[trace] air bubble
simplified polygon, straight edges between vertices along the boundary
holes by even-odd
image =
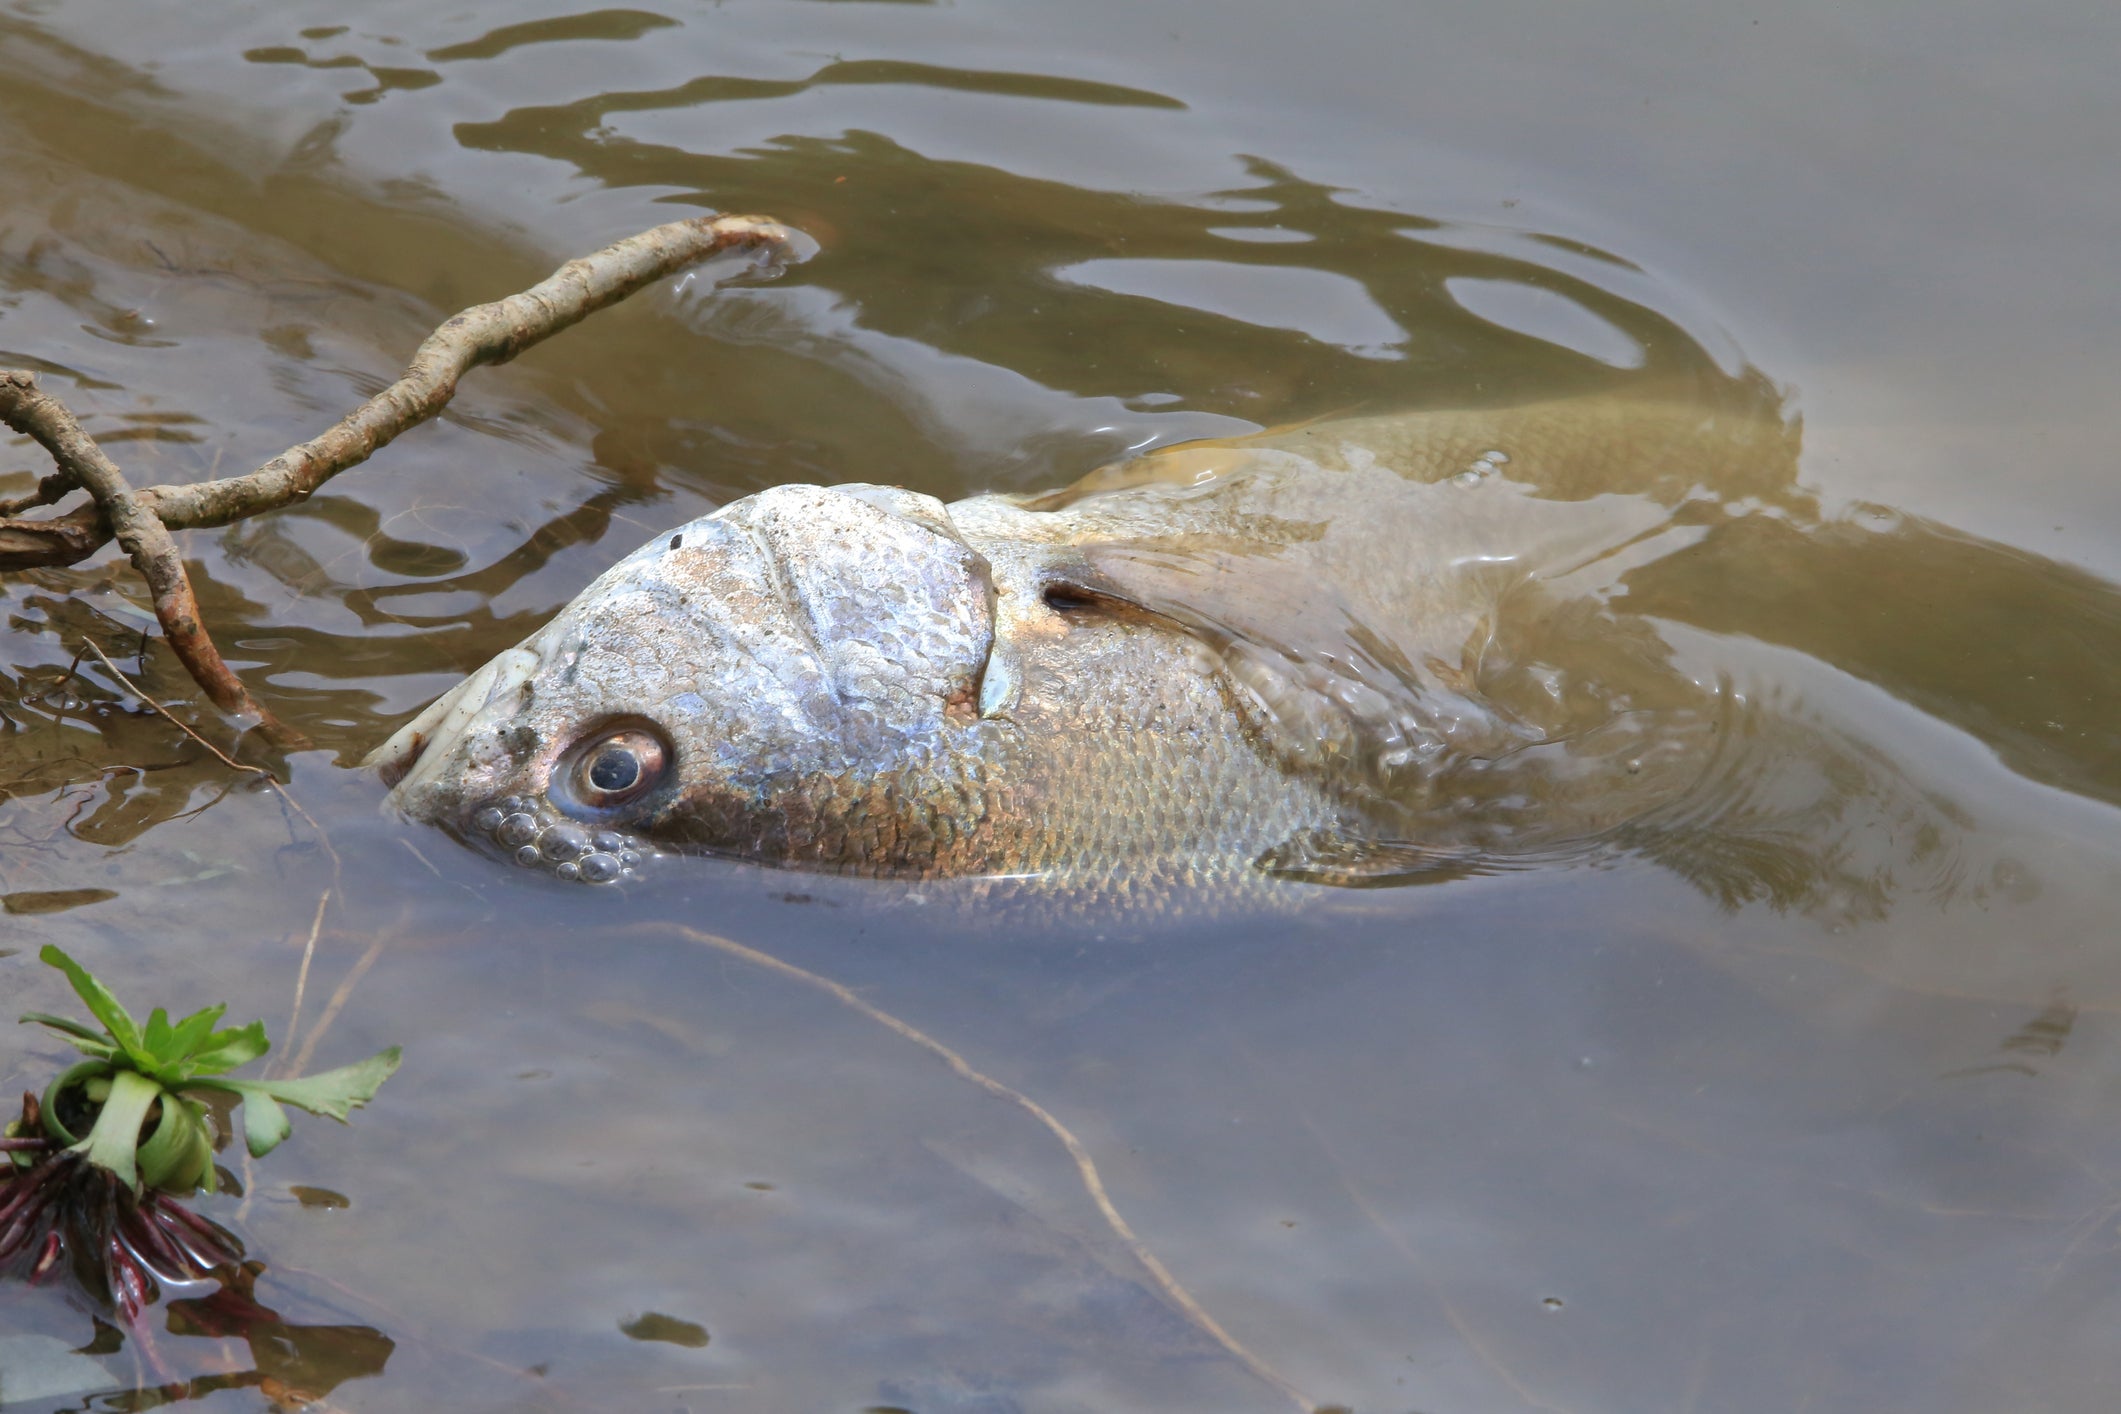
[[[477,811],[472,818],[472,827],[480,833],[492,834],[506,817],[498,806],[487,806]]]
[[[592,853],[587,855],[576,865],[562,866],[575,869],[582,879],[595,883],[612,882],[623,872],[619,857],[605,853]]]
[[[538,832],[537,822],[532,815],[519,811],[507,814],[499,823],[495,831],[496,837],[501,844],[512,848],[518,846],[530,846]]]
[[[514,852],[514,860],[519,866],[532,867],[539,865],[542,861],[542,857],[537,847],[532,844],[524,844]]]
[[[571,861],[588,852],[590,845],[587,833],[578,827],[570,825],[557,825],[545,832],[540,843],[545,857],[556,862]]]
[[[633,850],[627,849],[619,852],[617,856],[618,863],[625,869],[631,869],[637,867],[641,860],[640,854]]]
[[[561,863],[555,867],[554,872],[557,877],[563,880],[574,881],[580,878],[582,872],[580,866],[574,862],[570,861]]]
[[[596,850],[605,853],[616,854],[625,847],[625,838],[616,831],[608,830],[599,830],[593,837],[593,845]]]

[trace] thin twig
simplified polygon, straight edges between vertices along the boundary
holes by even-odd
[[[306,1067],[320,1040],[350,997],[355,987],[379,955],[385,940],[379,935],[349,971],[329,1000],[315,1027],[280,1074],[298,1078]],[[295,1000],[287,1034],[289,1046],[295,1043],[295,1021],[299,1015],[311,959],[320,931],[326,904],[333,890],[328,889],[320,896],[297,982]],[[235,1214],[237,1224],[246,1221],[257,1192],[253,1160],[246,1145],[240,1156],[243,1195]]]
[[[289,1074],[299,1075],[305,1070],[317,1046],[352,994],[353,990],[378,958],[385,945],[385,938],[379,935],[352,967],[333,994],[310,1033],[304,1040],[289,1067]]]
[[[273,739],[289,743],[300,739],[256,702],[223,660],[200,619],[197,602],[181,556],[166,524],[126,481],[124,475],[60,402],[41,392],[32,373],[0,370],[0,421],[36,440],[53,458],[63,475],[90,493],[95,508],[149,586],[157,619],[177,656],[216,705],[233,714],[256,718]]]
[[[736,941],[679,924],[648,923],[626,930],[632,932],[668,932],[817,989],[942,1060],[953,1072],[983,1090],[1028,1112],[1052,1133],[1068,1153],[1091,1200],[1112,1231],[1175,1309],[1256,1377],[1276,1390],[1307,1414],[1319,1406],[1219,1324],[1142,1241],[1113,1204],[1090,1152],[1058,1118],[1031,1098],[973,1067],[955,1050],[869,1002],[844,985]]]
[[[266,768],[237,761],[229,756],[128,678],[92,640],[84,639],[84,645],[124,687],[233,770],[261,775],[276,787],[280,784],[276,776]]]
[[[304,949],[295,987],[289,1022],[284,1034],[291,1040],[299,1034],[298,1027],[308,978],[327,904],[331,896],[331,890],[325,889],[320,895]]]
[[[261,776],[269,788],[315,832],[319,844],[332,863],[334,889],[338,886],[341,873],[341,861],[327,831],[299,802],[284,783],[268,769],[235,760],[223,752],[124,674],[92,640],[84,639],[84,645],[124,687],[232,769]]]
[[[1350,1202],[1398,1254],[1407,1261],[1428,1288],[1451,1328],[1472,1356],[1528,1407],[1549,1414],[1572,1414],[1567,1407],[1550,1402],[1526,1386],[1460,1310],[1422,1256],[1402,1232],[1375,1207],[1316,1124],[1299,1107],[1295,1114],[1331,1165]]]
[[[34,490],[22,496],[0,500],[0,519],[14,517],[26,510],[56,503],[78,487],[72,477],[64,471],[56,471],[41,478]]]

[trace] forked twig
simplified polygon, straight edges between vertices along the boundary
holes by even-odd
[[[1090,1152],[1064,1123],[1036,1101],[972,1066],[962,1055],[921,1030],[870,1003],[844,985],[726,937],[671,923],[644,923],[626,931],[670,933],[799,982],[829,996],[942,1060],[953,1072],[983,1090],[1028,1112],[1051,1132],[1068,1153],[1087,1192],[1104,1221],[1173,1307],[1257,1378],[1290,1400],[1304,1414],[1312,1414],[1319,1406],[1218,1323],[1142,1241],[1113,1204]]]
[[[32,374],[25,371],[0,371],[0,422],[33,438],[50,453],[63,480],[88,492],[106,524],[148,584],[157,617],[174,652],[215,704],[230,713],[256,718],[274,740],[292,743],[301,739],[257,703],[221,657],[199,617],[197,602],[180,554],[166,524],[130,485],[117,467],[61,403],[40,391]]]
[[[59,468],[28,495],[0,503],[0,571],[75,563],[115,536],[151,588],[158,619],[172,647],[210,699],[224,711],[255,718],[269,737],[283,745],[307,744],[257,702],[222,660],[203,624],[171,530],[224,525],[304,500],[328,480],[440,411],[453,399],[461,375],[481,365],[508,361],[541,341],[665,276],[728,249],[765,249],[792,259],[796,240],[787,228],[761,217],[691,218],[658,226],[566,264],[532,289],[455,314],[423,341],[403,375],[331,428],[241,476],[135,490],[62,404],[42,392],[27,371],[0,371],[0,420],[40,442]],[[63,514],[24,519],[20,512],[55,503],[76,488],[88,492],[91,503]]]

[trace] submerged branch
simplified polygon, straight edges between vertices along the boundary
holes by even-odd
[[[962,1055],[917,1028],[866,1001],[849,987],[728,938],[677,924],[643,924],[627,931],[671,933],[789,978],[820,991],[942,1060],[950,1070],[979,1088],[1026,1111],[1053,1134],[1067,1152],[1090,1199],[1110,1230],[1148,1275],[1156,1289],[1185,1318],[1256,1378],[1274,1389],[1306,1414],[1317,1414],[1321,1407],[1225,1329],[1140,1239],[1114,1205],[1090,1152],[1063,1122],[1035,1100],[972,1066]]]
[[[0,571],[72,564],[116,537],[153,591],[155,609],[173,649],[208,696],[224,711],[257,718],[276,740],[295,745],[300,738],[270,717],[222,660],[205,629],[171,530],[224,525],[304,500],[326,482],[447,406],[463,374],[483,364],[501,363],[657,280],[727,249],[762,250],[790,259],[795,241],[789,229],[759,217],[690,218],[653,228],[566,264],[530,290],[470,308],[448,319],[422,343],[402,376],[325,432],[280,454],[247,474],[190,485],[164,485],[136,490],[61,404],[42,392],[28,372],[0,371],[0,420],[40,442],[58,467],[31,494],[0,503]],[[88,492],[91,503],[61,514],[29,519],[22,512],[54,504],[76,489]]]

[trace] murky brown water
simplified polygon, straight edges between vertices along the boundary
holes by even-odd
[[[109,559],[0,584],[0,992],[11,1009],[66,1005],[34,949],[59,941],[143,1003],[227,1000],[335,1064],[402,1040],[407,1066],[350,1129],[313,1121],[215,1213],[265,1260],[249,1342],[208,1309],[177,1308],[155,1347],[208,1407],[257,1409],[264,1376],[352,1411],[490,1409],[1046,1411],[1287,1407],[1170,1306],[1102,1221],[1048,1130],[843,1002],[669,933],[707,927],[840,982],[1052,1111],[1081,1138],[1134,1231],[1235,1337],[1312,1398],[1368,1411],[2107,1410],[2121,1370],[2121,935],[2121,499],[2111,57],[2121,26],[2095,7],[1660,7],[779,4],[680,9],[0,5],[0,365],[34,367],[143,482],[242,470],[315,431],[388,378],[438,318],[528,283],[561,258],[700,205],[780,215],[822,242],[818,258],[771,285],[657,290],[468,385],[452,412],[294,511],[186,539],[208,615],[245,679],[324,748],[283,761],[305,818],[210,760],[98,672],[65,673],[84,634],[131,668],[151,620],[131,571]],[[1124,915],[1023,939],[854,886],[698,861],[624,896],[551,885],[383,819],[351,760],[655,530],[777,481],[892,480],[943,496],[1059,484],[1129,446],[1375,409],[1655,386],[1728,407],[1783,389],[1803,419],[1801,460],[1781,482],[1719,490],[1704,548],[1644,565],[1629,597],[1827,744],[1733,782],[1696,848],[1407,889],[1322,891],[1299,919],[1152,929]],[[91,1343],[86,1310],[0,1287],[0,1333]],[[57,1051],[25,1030],[0,1056],[0,1094],[44,1075]],[[195,696],[158,644],[140,681],[168,701]],[[307,939],[328,893],[298,1023],[289,1027]],[[117,1384],[134,1378],[137,1341],[101,1356]],[[43,468],[6,447],[0,493]]]

